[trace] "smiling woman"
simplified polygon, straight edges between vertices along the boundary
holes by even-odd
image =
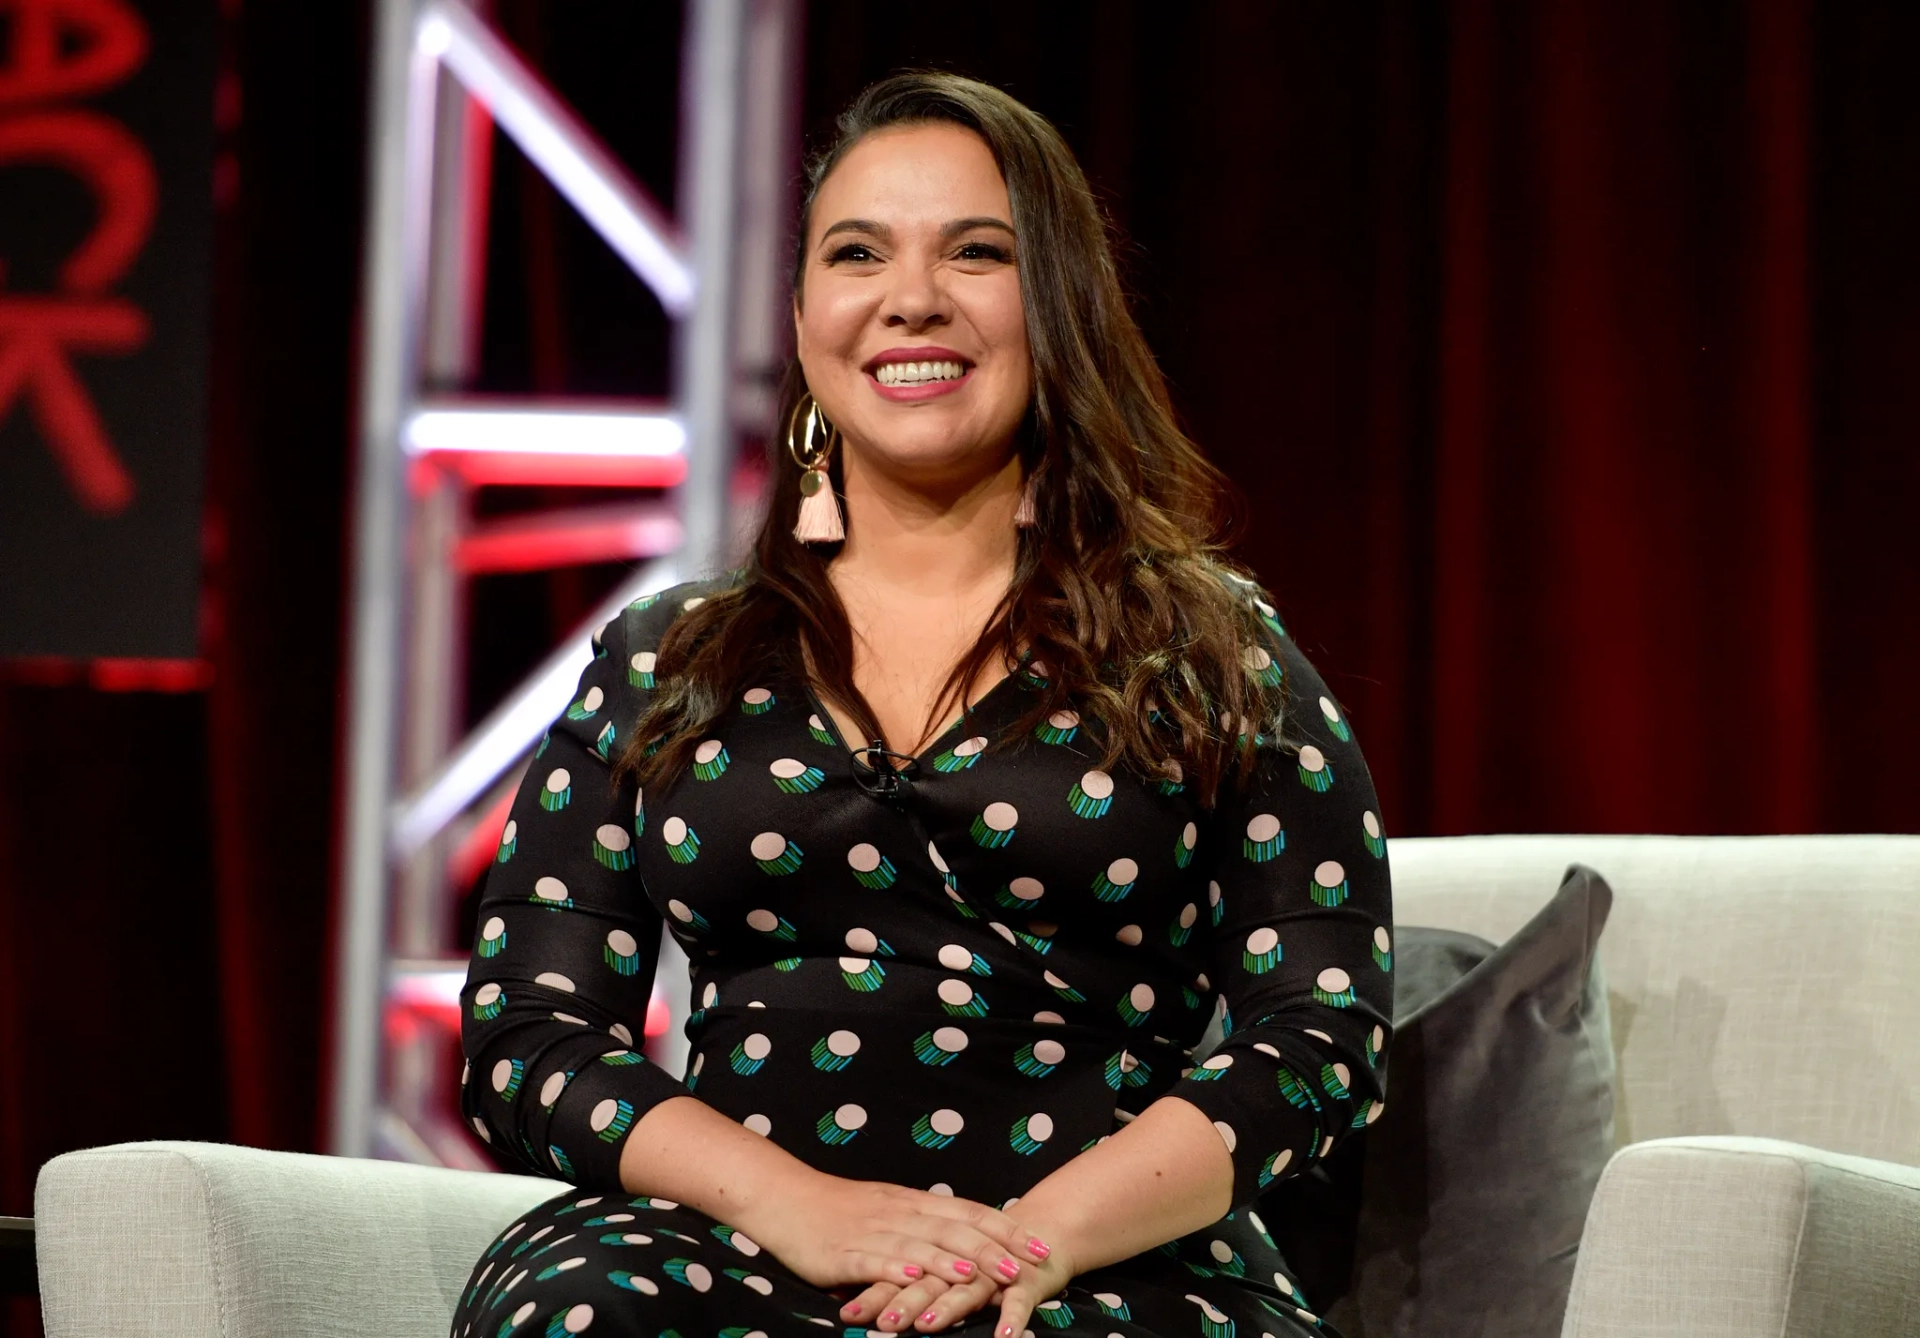
[[[1258,1196],[1380,1116],[1391,999],[1389,878],[1376,801],[1348,721],[1216,532],[1225,483],[1176,428],[1163,383],[1121,296],[1103,223],[1078,167],[1051,125],[998,90],[953,76],[912,73],[868,88],[811,167],[792,274],[796,345],[772,505],[745,570],[643,599],[603,629],[574,705],[554,723],[486,887],[468,986],[466,1114],[504,1159],[579,1186],[513,1224],[476,1266],[454,1332],[803,1334],[826,1328],[1102,1335],[1280,1336],[1323,1330],[1257,1213]],[[685,1078],[656,1071],[631,1050],[664,923],[688,951],[695,1000]],[[1201,1066],[1193,1052],[1220,1007],[1228,1035]],[[567,804],[552,804],[548,775],[570,776]]]

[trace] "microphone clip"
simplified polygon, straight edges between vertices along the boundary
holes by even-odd
[[[863,748],[853,750],[851,755],[855,760],[854,773],[856,781],[866,792],[886,801],[896,802],[904,798],[912,770],[917,769],[917,758],[887,749],[882,739],[876,738]]]

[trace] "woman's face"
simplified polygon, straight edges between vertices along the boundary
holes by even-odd
[[[852,453],[897,476],[931,483],[968,480],[1004,466],[1032,392],[1032,374],[1007,188],[989,149],[977,133],[951,124],[937,123],[877,131],[853,146],[821,185],[814,200],[795,318],[798,354],[809,388],[826,416],[840,428]]]

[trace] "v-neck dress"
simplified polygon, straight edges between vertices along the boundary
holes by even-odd
[[[1291,708],[1281,739],[1259,735],[1256,778],[1208,810],[1177,780],[1103,771],[1079,716],[1063,709],[1006,750],[988,750],[1025,712],[1048,670],[1034,661],[993,687],[887,790],[851,753],[804,682],[773,674],[745,692],[699,746],[689,769],[657,793],[611,784],[610,766],[657,687],[655,651],[672,619],[721,587],[708,581],[640,600],[601,630],[573,701],[538,747],[483,891],[464,1005],[463,1112],[504,1163],[576,1186],[512,1225],[476,1264],[453,1324],[454,1337],[581,1333],[750,1338],[842,1328],[838,1298],[799,1279],[743,1233],[690,1208],[622,1190],[618,1167],[625,1135],[656,1102],[690,1094],[828,1174],[907,1185],[1003,1206],[1169,1093],[1193,1103],[1211,1119],[1233,1162],[1232,1211],[1216,1225],[1080,1278],[1035,1311],[1035,1327],[1080,1337],[1273,1338],[1324,1331],[1258,1216],[1259,1196],[1380,1115],[1391,1013],[1392,943],[1387,851],[1370,779],[1346,717],[1254,586],[1236,592],[1257,610],[1264,642],[1246,648],[1247,671],[1286,685]],[[638,1051],[663,923],[690,956],[689,1062],[677,1078]],[[990,1304],[948,1332],[985,1336],[998,1309]],[[1219,1007],[1224,1038],[1197,1064],[1193,1053]]]

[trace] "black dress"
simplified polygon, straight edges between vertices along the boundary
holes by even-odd
[[[536,752],[487,882],[466,991],[463,1111],[504,1162],[578,1186],[513,1224],[476,1265],[453,1324],[454,1337],[581,1333],[743,1338],[842,1328],[839,1299],[802,1281],[743,1234],[687,1207],[623,1192],[617,1169],[625,1133],[659,1100],[689,1092],[820,1170],[1005,1204],[1169,1092],[1206,1112],[1233,1156],[1233,1211],[1215,1226],[1079,1278],[1035,1312],[1035,1326],[1081,1337],[1279,1338],[1320,1328],[1258,1216],[1256,1197],[1380,1114],[1391,999],[1390,893],[1386,851],[1369,776],[1344,716],[1254,588],[1267,643],[1246,651],[1249,671],[1286,680],[1291,707],[1283,742],[1264,738],[1257,782],[1208,812],[1177,782],[1101,772],[1076,715],[1061,711],[1009,752],[985,752],[1047,670],[1034,661],[990,690],[918,758],[892,796],[877,793],[805,683],[774,675],[745,693],[672,786],[645,796],[609,785],[609,766],[654,690],[654,650],[671,619],[718,587],[708,582],[640,600],[603,629],[574,701]],[[690,1063],[682,1081],[637,1053],[663,919],[691,957]],[[1198,1068],[1189,1054],[1213,1015],[1224,995],[1226,1038]],[[986,1333],[998,1310],[991,1303],[948,1332]]]

